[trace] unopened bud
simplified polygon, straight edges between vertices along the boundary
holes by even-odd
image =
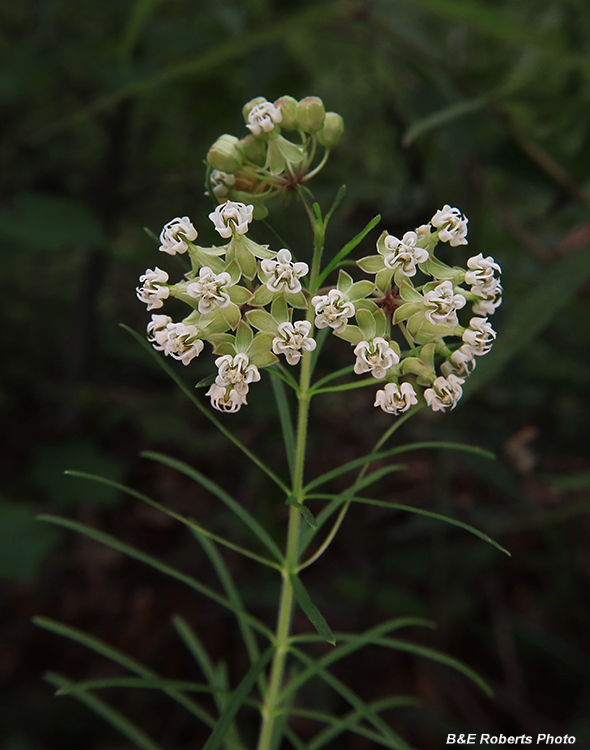
[[[243,106],[242,112],[244,120],[247,124],[248,121],[248,116],[253,108],[259,104],[267,101],[264,97],[256,97],[251,100]]]
[[[326,115],[324,106],[322,100],[318,97],[306,97],[298,103],[296,113],[296,123],[306,132],[311,133],[316,132],[322,129]]]
[[[326,148],[331,148],[337,145],[344,131],[344,125],[343,118],[338,114],[334,112],[327,112],[325,118],[323,127],[317,134],[318,143]]]
[[[281,127],[290,130],[296,127],[295,118],[296,120],[297,108],[298,104],[297,100],[290,96],[284,96],[274,101],[274,106],[280,109],[282,117]]]
[[[249,135],[240,140],[243,150],[244,159],[254,163],[259,166],[263,166],[266,159],[266,148],[265,143],[251,135]]]
[[[224,134],[218,138],[216,142],[210,148],[207,155],[207,161],[212,168],[229,174],[233,174],[241,167],[243,159],[243,147],[238,138],[228,134]]]

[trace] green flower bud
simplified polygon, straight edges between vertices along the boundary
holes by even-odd
[[[322,129],[326,115],[324,106],[322,100],[318,97],[306,97],[298,103],[296,113],[296,122],[305,132],[312,133],[316,132]]]
[[[317,134],[318,143],[326,148],[332,148],[339,142],[344,130],[343,118],[338,114],[334,112],[327,112],[325,118],[323,127]]]
[[[245,122],[248,123],[248,116],[253,108],[258,105],[266,101],[265,97],[256,97],[245,104],[242,110],[243,117]]]
[[[254,163],[256,166],[263,166],[266,159],[266,147],[264,142],[251,135],[242,138],[240,142],[243,148],[244,159]]]
[[[284,96],[274,101],[274,106],[280,109],[282,117],[281,127],[290,130],[295,129],[296,125],[295,121],[296,117],[298,104],[297,100],[290,96]]]
[[[224,134],[218,138],[208,151],[207,158],[208,163],[212,168],[229,174],[233,174],[241,167],[243,159],[243,146],[237,137],[228,134]]]

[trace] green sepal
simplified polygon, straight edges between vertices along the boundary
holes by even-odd
[[[400,305],[394,312],[392,320],[392,324],[397,324],[424,310],[422,304],[411,302]]]
[[[242,273],[238,262],[235,257],[232,257],[231,261],[225,266],[224,271],[230,275],[231,283],[233,285],[237,284],[240,280]]]
[[[375,333],[376,337],[385,337],[388,331],[387,319],[382,309],[377,308],[373,314],[376,326]]]
[[[234,304],[241,305],[247,303],[252,299],[253,295],[249,290],[244,287],[238,285],[234,285],[228,289],[228,293],[231,300]]]
[[[413,314],[408,318],[407,325],[407,329],[411,336],[415,339],[420,333],[424,327],[426,323],[426,319],[423,310],[420,311]]]
[[[405,357],[400,365],[400,370],[402,375],[413,374],[418,376],[417,381],[419,385],[430,385],[434,379],[434,374],[424,362],[418,357]]]
[[[372,314],[376,314],[380,309],[373,300],[364,298],[359,300],[355,301],[355,309],[357,310],[361,309],[366,310],[372,313]]]
[[[439,280],[452,280],[456,283],[461,283],[464,279],[465,275],[465,271],[457,266],[452,268],[432,256],[429,260],[417,265],[421,270]]]
[[[232,330],[235,330],[240,322],[241,316],[240,308],[231,301],[227,307],[219,308],[221,313],[228,324]]]
[[[270,334],[274,336],[278,336],[278,329],[277,322],[273,315],[264,310],[251,310],[246,313],[246,318],[250,324],[263,333]]]
[[[273,298],[273,294],[264,283],[256,291],[250,303],[251,305],[256,306],[264,306],[271,302]]]
[[[339,333],[333,333],[338,337],[350,342],[351,344],[355,345],[366,339],[365,338],[362,331],[358,326],[352,325],[347,325],[343,332]]]
[[[185,274],[186,279],[191,279],[196,278],[201,267],[209,267],[216,275],[224,271],[225,261],[222,257],[226,251],[226,246],[218,247],[204,248],[188,243],[188,253],[192,269],[189,273]]]
[[[308,305],[306,297],[302,290],[296,293],[286,292],[284,295],[286,302],[295,308],[300,309],[307,309]]]
[[[338,290],[346,294],[350,290],[353,285],[353,279],[348,273],[341,269],[338,274],[337,287]]]
[[[382,255],[373,255],[371,256],[367,256],[356,261],[357,266],[367,273],[372,274],[376,274],[386,268]]]
[[[356,319],[359,327],[363,334],[364,340],[371,341],[376,337],[376,325],[374,316],[367,310],[360,309],[356,311]]]
[[[385,239],[390,235],[385,229],[379,237],[376,244],[378,253],[382,256],[386,256],[391,254],[390,250],[386,248],[385,243]]]
[[[235,245],[235,249],[236,259],[243,275],[247,278],[251,280],[255,277],[257,270],[257,264],[254,256],[245,245],[245,243],[236,240]]]
[[[362,280],[353,284],[352,285],[346,294],[346,299],[353,302],[366,297],[373,292],[375,288],[375,284],[368,280]]]
[[[423,298],[421,294],[409,283],[406,280],[399,285],[399,290],[401,298],[406,302],[422,302]]]
[[[265,333],[259,332],[254,337],[246,353],[251,363],[259,367],[266,367],[271,365],[278,361],[278,357],[271,351],[273,336]]]
[[[236,330],[236,342],[235,344],[236,352],[246,352],[253,340],[253,334],[252,330],[248,324],[241,319]]]
[[[211,342],[214,346],[213,351],[214,354],[222,356],[229,355],[233,357],[236,353],[234,344],[235,340],[234,337],[229,334],[221,335],[217,335],[211,338]],[[227,335],[232,339],[226,338]]]
[[[266,163],[264,167],[274,175],[278,175],[286,169],[288,164],[299,164],[305,159],[306,154],[300,147],[277,134],[273,134],[274,136],[269,139]]]
[[[390,287],[393,274],[393,270],[385,268],[376,274],[375,280],[375,284],[380,291],[385,295]]]
[[[228,330],[229,325],[223,316],[219,314],[219,310],[215,308],[215,310],[200,317],[199,323],[195,323],[198,329],[203,333],[206,338],[209,338],[211,334],[216,334],[223,333]]]
[[[284,296],[280,295],[273,300],[271,307],[271,314],[277,323],[286,322],[290,321],[290,313]]]

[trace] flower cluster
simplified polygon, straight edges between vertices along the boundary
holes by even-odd
[[[290,251],[284,248],[276,252],[248,237],[249,226],[253,219],[253,206],[227,200],[208,215],[216,231],[227,244],[217,247],[203,247],[196,244],[197,232],[188,217],[175,218],[164,227],[160,236],[160,251],[170,255],[186,253],[192,268],[178,284],[169,283],[169,275],[159,268],[149,269],[140,278],[141,286],[137,288],[137,296],[151,310],[160,309],[168,298],[179,298],[192,309],[184,320],[175,323],[167,314],[154,314],[147,327],[148,339],[155,348],[187,365],[204,350],[204,342],[209,342],[218,356],[215,362],[218,372],[207,393],[213,406],[220,411],[236,412],[246,403],[250,384],[260,380],[259,369],[277,362],[282,355],[289,365],[298,364],[303,352],[315,350],[316,342],[311,335],[312,324],[305,320],[293,320],[294,310],[308,308],[301,281],[308,273],[308,264],[294,261]],[[261,114],[260,127],[265,128],[265,121]]]
[[[377,253],[357,260],[357,267],[373,278],[356,281],[341,269],[336,284],[319,290],[314,282],[307,289],[309,266],[297,261],[286,247],[276,251],[255,241],[249,233],[251,222],[265,213],[264,200],[271,194],[303,182],[315,173],[343,131],[340,116],[326,111],[317,96],[298,100],[283,96],[273,103],[259,97],[242,109],[249,134],[241,140],[227,134],[220,137],[209,151],[209,188],[220,204],[208,215],[224,244],[207,248],[196,244],[198,233],[188,217],[178,217],[167,223],[160,234],[160,251],[168,255],[185,254],[191,267],[180,282],[171,284],[167,273],[156,266],[141,276],[137,294],[149,311],[161,309],[168,298],[176,298],[189,305],[190,313],[180,322],[156,312],[148,326],[148,339],[155,348],[187,365],[204,350],[204,341],[212,345],[218,371],[207,392],[215,409],[234,413],[246,404],[250,385],[260,380],[260,369],[282,361],[297,366],[304,353],[316,350],[315,329],[328,329],[352,345],[355,358],[353,373],[384,382],[376,394],[375,405],[396,416],[422,401],[435,411],[453,410],[462,395],[462,386],[476,365],[477,358],[488,354],[497,335],[488,319],[501,303],[500,265],[481,253],[467,259],[465,268],[448,266],[434,255],[440,242],[455,247],[467,245],[467,219],[459,209],[446,205],[432,216],[431,220],[398,238],[384,231],[376,242]],[[309,170],[318,144],[326,150],[318,167]],[[285,139],[282,130],[298,134],[300,143]],[[233,200],[247,195],[249,201]]]
[[[221,135],[210,148],[207,157],[208,165],[207,188],[220,204],[230,200],[249,204],[257,219],[267,215],[266,200],[274,195],[292,189],[308,180],[322,168],[330,150],[341,138],[344,128],[341,116],[333,112],[326,112],[322,100],[317,97],[307,97],[299,101],[289,96],[282,96],[273,103],[260,96],[247,103],[242,110],[248,135],[240,139],[230,134]],[[318,145],[324,149],[324,155],[317,165],[312,168]],[[297,142],[284,137],[285,131],[295,138]]]

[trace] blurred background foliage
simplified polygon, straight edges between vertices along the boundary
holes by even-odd
[[[37,510],[59,510],[116,534],[214,583],[204,558],[180,528],[135,501],[61,474],[67,468],[99,473],[142,489],[220,529],[234,524],[213,500],[168,469],[136,458],[141,448],[159,449],[190,461],[228,488],[278,533],[286,513],[280,497],[202,418],[118,325],[120,321],[142,331],[150,318],[133,294],[140,272],[162,261],[143,227],[156,232],[174,216],[190,215],[204,241],[215,242],[203,185],[205,151],[221,132],[245,135],[240,107],[253,96],[316,95],[346,119],[345,137],[312,187],[325,208],[343,183],[347,196],[331,226],[326,253],[333,254],[377,212],[390,233],[399,235],[425,221],[444,203],[459,206],[470,218],[470,254],[494,255],[504,269],[505,303],[494,318],[500,342],[479,366],[458,409],[449,415],[420,414],[399,439],[450,437],[493,449],[497,463],[440,454],[411,454],[406,472],[381,481],[378,497],[450,513],[489,532],[513,552],[509,560],[473,537],[378,508],[355,508],[335,544],[305,578],[334,630],[355,630],[396,615],[425,614],[440,623],[434,635],[416,637],[462,659],[491,682],[497,697],[486,700],[455,674],[400,654],[365,650],[336,669],[365,699],[406,692],[418,695],[426,709],[391,712],[391,724],[420,749],[439,748],[445,732],[571,733],[590,744],[589,455],[590,303],[590,6],[583,0],[392,0],[326,2],[262,0],[41,0],[4,0],[0,7],[0,252],[3,347],[1,380],[3,487],[0,503],[0,750],[122,750],[129,746],[71,698],[53,699],[40,674],[50,667],[76,678],[110,676],[114,667],[76,645],[33,629],[28,618],[39,613],[82,627],[176,678],[199,678],[168,624],[172,612],[185,615],[236,679],[244,665],[235,625],[220,609],[92,541],[66,536],[33,521]],[[390,419],[372,408],[372,393],[353,391],[343,400],[332,394],[314,407],[309,472],[356,457],[370,447]],[[207,733],[155,695],[112,695],[170,750],[199,746]],[[243,413],[226,418],[245,442],[284,471],[269,388],[259,383]],[[228,559],[250,604],[271,623],[278,582],[230,555]],[[299,205],[271,207],[271,223],[304,260],[311,240]],[[341,341],[328,342],[325,368],[349,364],[351,354]],[[180,374],[192,383],[209,374],[213,358],[204,356]],[[306,700],[330,710],[344,710],[319,684]],[[448,247],[445,261],[463,263],[465,250]],[[359,247],[358,258],[371,252],[377,230]],[[305,737],[317,726],[302,718],[296,728]],[[369,748],[353,736],[334,747]],[[256,239],[277,242],[262,225]]]

